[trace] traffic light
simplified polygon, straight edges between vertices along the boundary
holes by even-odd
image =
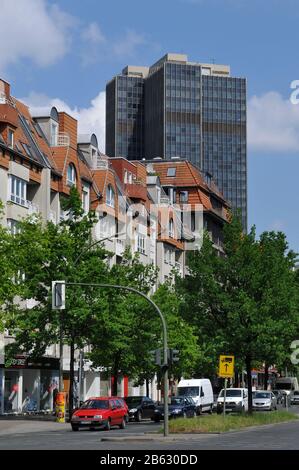
[[[162,361],[161,360],[161,350],[160,348],[155,350],[150,351],[150,353],[152,357],[152,359],[155,364],[156,365],[161,366]]]
[[[52,281],[52,309],[55,310],[64,310],[65,308],[65,281]]]
[[[180,351],[179,350],[170,348],[168,351],[168,359],[169,365],[173,365],[174,363],[179,361],[179,355]]]

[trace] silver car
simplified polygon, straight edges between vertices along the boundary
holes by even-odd
[[[298,405],[299,403],[299,391],[292,391],[290,395],[290,404],[293,405]]]
[[[256,410],[261,410],[268,411],[277,410],[277,399],[273,392],[269,391],[257,391],[253,392],[253,409]]]

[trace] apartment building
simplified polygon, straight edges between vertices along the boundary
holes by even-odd
[[[120,263],[126,247],[137,253],[144,264],[153,263],[158,269],[158,283],[174,276],[174,270],[183,276],[186,270],[186,248],[192,239],[192,225],[186,228],[182,215],[186,211],[182,203],[191,201],[203,207],[202,213],[207,227],[219,250],[221,245],[221,229],[227,218],[228,206],[217,189],[205,184],[199,171],[186,161],[130,161],[124,158],[110,158],[99,151],[96,135],[78,135],[77,121],[72,116],[53,107],[41,115],[33,115],[27,106],[11,96],[9,84],[0,79],[0,199],[4,206],[4,216],[2,220],[14,234],[17,229],[17,222],[29,215],[40,214],[43,220],[57,224],[67,216],[60,207],[61,196],[68,197],[71,187],[75,185],[82,197],[82,206],[87,213],[91,208],[97,213],[98,219],[93,235],[95,240],[104,240],[105,246],[112,254],[109,263]],[[51,410],[53,406],[53,391],[58,383],[59,356],[58,345],[49,347],[45,356],[33,362],[27,355],[17,355],[9,369],[0,364],[0,413],[13,413],[34,410]],[[111,379],[99,369],[95,370],[86,362],[83,389],[83,396],[104,395],[111,393]],[[119,394],[144,394],[145,390],[134,387],[128,378],[124,377],[119,384]],[[65,390],[69,384],[69,350],[65,345],[64,354]],[[152,382],[152,396],[156,398],[157,389]],[[32,308],[32,301],[28,300],[24,308]],[[7,334],[3,341],[8,342],[14,340]],[[213,223],[218,227],[219,237]]]

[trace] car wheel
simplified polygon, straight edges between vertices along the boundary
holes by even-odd
[[[154,419],[153,417],[154,422],[158,423],[159,421],[160,423],[160,418],[159,417],[155,417]]]
[[[194,409],[192,417],[195,418],[197,417],[197,414],[195,410]]]
[[[121,424],[119,425],[120,429],[125,429],[126,425],[126,421],[125,416],[122,420]]]
[[[72,429],[72,431],[76,431],[75,432],[79,430],[79,427],[76,425],[71,425]]]
[[[104,428],[105,431],[110,431],[111,427],[111,423],[110,419],[108,419],[106,424]]]
[[[142,416],[140,411],[138,411],[136,415],[136,422],[141,422]]]
[[[213,412],[213,405],[211,405],[208,411],[209,414],[212,414]]]
[[[199,406],[197,409],[197,414],[200,415],[202,414],[202,406]]]

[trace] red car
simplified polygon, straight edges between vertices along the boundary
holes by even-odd
[[[112,426],[116,425],[123,429],[125,428],[128,417],[128,410],[127,406],[122,398],[114,397],[92,397],[85,401],[81,407],[73,413],[71,420],[71,426],[73,431],[77,431],[81,428],[87,427],[91,429],[101,427],[108,431]]]

